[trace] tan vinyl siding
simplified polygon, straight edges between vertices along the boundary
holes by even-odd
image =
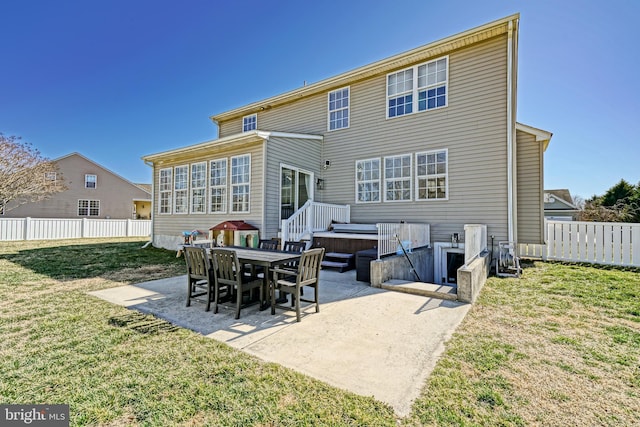
[[[326,132],[327,126],[327,94],[320,94],[301,99],[294,103],[284,105],[277,108],[264,110],[257,113],[258,130],[312,134],[322,134]],[[240,117],[221,124],[220,129],[220,137],[224,137],[242,132],[242,118]]]
[[[181,236],[182,231],[200,230],[208,232],[209,228],[227,220],[243,220],[255,226],[260,226],[262,219],[262,207],[264,203],[263,190],[263,156],[262,143],[255,143],[239,147],[229,148],[223,151],[219,148],[211,151],[205,155],[191,158],[187,161],[183,160],[162,163],[154,167],[154,182],[156,182],[154,198],[154,237],[159,236]],[[206,214],[162,214],[158,213],[159,200],[158,187],[160,169],[207,161],[207,213],[209,209],[209,161],[216,159],[224,158],[228,160],[227,176],[229,177],[231,157],[244,154],[251,154],[250,191],[250,213],[230,213],[231,202],[229,197],[231,190],[230,182],[228,179],[227,194],[227,213]]]
[[[404,221],[431,223],[432,241],[450,241],[451,232],[463,233],[464,224],[473,223],[488,224],[488,234],[494,234],[497,240],[507,240],[507,35],[502,35],[449,53],[448,107],[390,119],[386,119],[386,73],[350,83],[350,128],[327,132],[327,93],[305,97],[295,102],[258,112],[258,129],[324,135],[320,164],[326,160],[332,161],[329,169],[319,171],[320,177],[325,179],[325,190],[316,192],[315,199],[326,203],[351,204],[352,222]],[[448,200],[439,200],[365,204],[355,204],[355,160],[392,155],[412,154],[412,161],[415,168],[415,152],[448,149]],[[242,120],[240,116],[220,125],[220,137],[239,132]],[[286,162],[294,153],[289,150],[280,154],[275,150],[269,153],[269,172],[273,173],[271,155]],[[306,155],[302,151],[294,155]]]
[[[242,132],[242,118],[240,117],[235,120],[231,120],[223,123],[219,123],[219,139],[227,136],[232,135],[238,134]],[[263,129],[260,128],[261,122],[261,118],[260,114],[257,114],[258,129]]]
[[[265,234],[267,238],[276,237],[280,226],[280,168],[282,164],[304,170],[314,174],[314,182],[319,176],[321,160],[321,141],[292,138],[277,138],[271,137],[267,143],[267,183],[265,191],[265,200],[267,201],[265,221]],[[318,194],[322,192],[315,190],[315,181],[312,188],[316,196],[314,200],[318,200]]]
[[[449,241],[452,232],[462,232],[465,223],[481,223],[489,225],[489,233],[502,240],[507,239],[506,100],[506,37],[498,37],[474,47],[449,54],[449,94],[448,107],[386,120],[386,74],[351,86],[352,100],[351,128],[343,131],[325,133],[325,158],[333,162],[327,174],[323,202],[352,204],[352,222],[401,221],[431,223],[433,241]],[[439,149],[448,149],[449,200],[366,204],[355,204],[355,160]]]
[[[6,212],[4,217],[63,218],[122,219],[133,219],[133,212],[134,200],[150,200],[152,196],[137,186],[96,163],[78,154],[74,153],[56,160],[59,169],[57,177],[63,180],[68,190],[53,195],[51,198],[37,202],[24,204]],[[98,200],[100,204],[98,216],[78,216],[78,200]],[[85,174],[96,175],[97,179],[96,188],[85,188]],[[141,163],[139,168],[147,168]]]
[[[517,204],[518,226],[518,243],[542,243],[543,199],[543,185],[542,180],[543,156],[541,143],[535,141],[535,136],[517,130],[517,187],[518,193]]]

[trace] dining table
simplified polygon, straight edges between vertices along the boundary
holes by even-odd
[[[270,301],[268,296],[270,291],[269,286],[270,275],[269,270],[275,267],[280,267],[300,260],[302,254],[298,252],[291,252],[279,250],[269,250],[256,248],[232,246],[222,247],[218,249],[227,249],[235,251],[237,257],[241,265],[249,264],[255,266],[260,266],[264,268],[263,287],[263,294],[267,299],[260,302],[260,310],[264,310],[270,307]]]

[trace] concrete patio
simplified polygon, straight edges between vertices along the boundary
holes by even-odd
[[[186,276],[182,276],[91,292],[95,296],[113,303],[153,315],[227,344],[266,361],[277,363],[338,387],[361,395],[370,396],[391,405],[399,416],[407,415],[444,348],[444,344],[451,336],[466,314],[470,305],[376,288],[355,280],[355,271],[341,272],[321,270],[320,312],[316,314],[313,307],[303,307],[302,322],[296,323],[294,311],[278,311],[272,317],[270,310],[260,311],[256,305],[243,309],[239,320],[234,319],[234,309],[229,305],[222,305],[218,314],[204,311],[204,303],[196,302],[186,308]]]

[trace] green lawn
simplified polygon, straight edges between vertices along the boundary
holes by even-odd
[[[640,276],[638,272],[551,263],[529,264],[521,279],[489,279],[479,299],[449,343],[409,417],[399,420],[387,404],[346,392],[280,366],[264,362],[225,345],[162,321],[89,296],[87,291],[183,274],[184,260],[169,251],[141,247],[144,242],[128,239],[0,242],[0,401],[4,403],[65,403],[71,405],[71,425],[214,425],[243,426],[356,425],[360,426],[425,425],[637,425],[640,413]]]

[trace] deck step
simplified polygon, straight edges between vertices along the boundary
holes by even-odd
[[[354,268],[354,254],[333,252],[325,253],[324,259],[321,263],[321,267],[332,268],[338,268],[342,274],[342,272],[350,270]]]
[[[330,261],[326,260],[321,262],[321,265],[327,267],[347,267],[349,264],[346,262]]]
[[[429,283],[408,281],[404,280],[393,279],[386,282],[382,283],[381,287],[384,289],[435,298],[446,300],[457,300],[457,288],[452,286],[435,284]]]
[[[343,259],[348,260],[354,258],[354,254],[348,253],[347,253],[327,252],[329,253],[325,253],[325,257],[328,258]]]

